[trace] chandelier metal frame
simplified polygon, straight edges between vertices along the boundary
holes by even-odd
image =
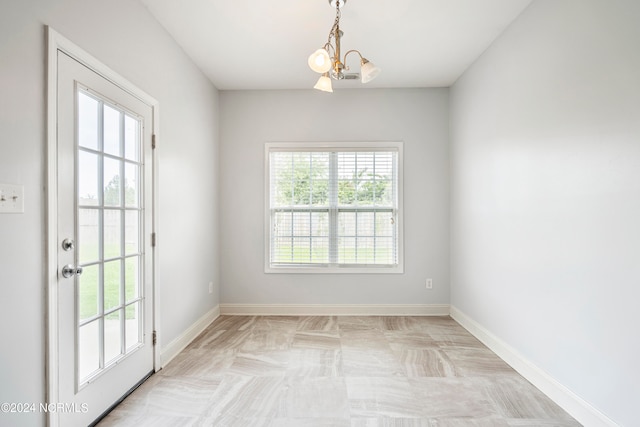
[[[348,50],[341,59],[341,39],[344,34],[340,28],[341,8],[345,4],[347,0],[328,0],[331,6],[336,8],[336,14],[335,19],[328,36],[327,41],[324,45],[309,56],[308,63],[312,70],[322,74],[314,88],[332,93],[332,87],[330,78],[337,80],[350,79],[357,79],[359,75],[356,73],[344,73],[350,70],[346,64],[347,58],[351,53],[357,53],[360,58],[360,75],[362,83],[367,83],[375,78],[380,73],[380,69],[368,60],[356,49]]]

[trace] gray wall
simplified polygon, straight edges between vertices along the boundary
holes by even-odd
[[[3,2],[0,17],[0,182],[23,184],[26,194],[24,215],[0,215],[0,402],[40,402],[44,400],[45,308],[44,258],[45,218],[45,51],[44,24],[48,24],[159,100],[161,106],[159,268],[163,344],[169,343],[219,302],[270,304],[373,304],[446,303],[450,302],[545,371],[621,425],[635,424],[640,340],[636,329],[640,278],[640,55],[638,51],[640,6],[632,0],[536,0],[450,90],[430,89],[336,91],[331,95],[310,91],[217,92],[139,3],[125,0],[31,0]],[[267,275],[263,273],[264,141],[364,141],[368,140],[405,141],[405,273],[401,275]],[[2,425],[43,425],[44,414],[0,415]],[[434,290],[424,291],[424,278],[434,278]],[[214,295],[207,294],[208,281],[215,282]],[[451,296],[449,285],[449,252],[451,257]],[[449,144],[449,111],[451,115],[451,148]]]
[[[159,277],[157,283],[161,300],[159,307],[163,321],[160,338],[165,345],[185,330],[218,303],[217,184],[218,92],[139,2],[126,0],[45,0],[3,1],[0,14],[0,182],[25,185],[25,214],[0,216],[0,340],[0,402],[43,402],[45,393],[45,217],[46,61],[45,24],[49,25],[158,100],[161,108],[160,177]],[[44,413],[10,415],[0,413],[0,425],[44,425]],[[210,295],[207,288],[211,280],[217,285],[214,294]]]
[[[640,297],[640,38],[640,3],[634,0],[536,0],[451,89],[451,303],[621,426],[637,425],[640,396],[640,342],[638,301]]]
[[[221,299],[222,303],[289,304],[447,304],[449,299],[448,254],[448,89],[365,90],[350,90],[335,88],[333,95],[312,90],[286,91],[221,91],[221,100],[221,197]],[[264,143],[270,141],[404,141],[404,164],[405,274],[371,274],[264,274]],[[426,292],[424,282],[427,277],[434,278],[434,289]]]

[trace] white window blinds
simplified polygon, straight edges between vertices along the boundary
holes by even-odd
[[[273,147],[267,150],[268,160],[268,210],[268,263],[270,267],[327,267],[332,268],[357,267],[396,267],[399,262],[398,209],[398,148],[315,148],[305,147],[291,148]]]

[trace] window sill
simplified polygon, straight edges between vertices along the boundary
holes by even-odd
[[[265,268],[265,273],[270,274],[404,274],[404,269],[402,265],[390,266],[378,266],[374,265],[357,267],[353,266],[330,267],[308,266],[303,266],[283,265],[275,266],[267,265]]]

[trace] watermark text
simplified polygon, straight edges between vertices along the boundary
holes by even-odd
[[[87,403],[39,403],[5,402],[0,404],[0,413],[31,413],[35,412],[46,413],[87,413],[89,408]]]

